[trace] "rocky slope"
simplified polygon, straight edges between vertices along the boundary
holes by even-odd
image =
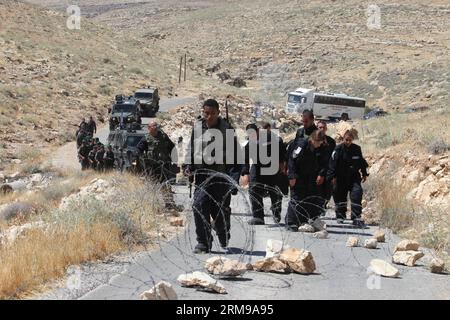
[[[120,93],[131,94],[133,90],[143,85],[156,84],[162,87],[162,94],[166,95],[172,91],[170,67],[161,68],[163,57],[157,49],[139,39],[129,36],[125,38],[102,26],[94,24],[84,19],[80,30],[71,30],[66,27],[66,18],[63,14],[13,0],[7,0],[0,2],[0,169],[8,166],[12,162],[19,162],[35,156],[48,146],[57,145],[73,139],[76,127],[82,117],[92,115],[101,121],[114,95]]]

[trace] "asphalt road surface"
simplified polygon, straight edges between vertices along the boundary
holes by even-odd
[[[193,255],[192,250],[196,243],[192,213],[187,211],[187,227],[170,241],[161,240],[158,244],[158,250],[143,252],[136,254],[130,253],[128,258],[124,257],[101,264],[90,264],[83,266],[78,273],[78,287],[64,286],[45,295],[43,299],[138,299],[140,293],[149,289],[161,279],[172,283],[180,299],[333,299],[450,299],[450,276],[433,274],[426,268],[426,261],[432,257],[432,252],[426,251],[426,256],[420,260],[416,267],[396,266],[402,275],[396,279],[373,276],[368,270],[371,259],[377,258],[390,261],[394,246],[400,239],[388,232],[385,243],[380,243],[378,249],[352,248],[346,247],[346,241],[349,235],[359,236],[362,242],[373,234],[375,228],[363,229],[354,229],[348,220],[345,225],[336,225],[331,209],[324,218],[328,225],[329,239],[314,239],[312,234],[287,232],[282,225],[273,224],[272,218],[266,215],[266,226],[250,226],[245,222],[250,218],[248,214],[247,197],[244,192],[232,199],[232,232],[229,253],[219,248],[216,237],[212,254]],[[210,257],[220,255],[246,262],[254,262],[264,257],[267,239],[281,240],[292,247],[307,249],[312,252],[316,263],[316,273],[311,275],[262,273],[251,271],[234,280],[219,279],[229,294],[217,294],[181,287],[176,280],[180,274],[203,269],[204,261]],[[176,187],[176,201],[188,208],[190,204],[187,187]],[[287,199],[283,200],[283,217],[287,207]],[[266,202],[266,214],[270,204]]]

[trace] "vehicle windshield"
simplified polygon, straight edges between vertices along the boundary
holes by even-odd
[[[113,112],[133,112],[135,109],[135,105],[129,104],[116,104],[113,109]]]
[[[293,95],[289,95],[288,98],[288,102],[295,103],[300,103],[301,101],[302,96],[301,98],[301,96]]]
[[[135,98],[140,99],[140,98],[143,99],[152,99],[153,94],[152,93],[140,92],[136,92],[135,94]]]
[[[128,136],[125,143],[125,147],[136,147],[138,143],[142,140],[143,136]]]

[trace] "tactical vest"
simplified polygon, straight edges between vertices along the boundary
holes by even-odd
[[[200,151],[200,150],[195,150],[196,143],[201,145],[201,151],[201,155],[197,154],[193,157],[201,157],[201,164],[194,161],[194,167],[196,170],[200,169],[211,170],[225,173],[227,170],[226,153],[227,155],[226,133],[228,129],[233,129],[228,122],[223,119],[224,118],[219,117],[217,126],[213,128],[208,128],[204,119],[200,119],[194,124],[194,128],[195,132],[200,132],[202,133],[200,137],[194,137],[194,153]],[[214,140],[207,140],[207,131],[210,129],[217,129],[221,132],[223,140],[223,153],[222,151],[223,157],[221,163],[206,164],[204,157],[204,151]],[[215,157],[214,151],[211,155],[211,157]],[[198,142],[197,139],[201,139],[201,143]],[[210,159],[209,163],[213,161],[210,158]]]

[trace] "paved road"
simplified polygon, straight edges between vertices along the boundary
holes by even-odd
[[[76,142],[71,142],[59,148],[51,159],[51,164],[55,167],[65,170],[80,170],[80,165],[77,156]],[[166,112],[179,106],[191,103],[197,100],[191,97],[184,97],[182,98],[162,99],[160,102],[160,112]],[[106,143],[109,132],[108,126],[105,126],[98,129],[96,135],[102,143]],[[143,124],[147,124],[150,120],[150,118],[143,118]]]
[[[364,230],[354,229],[350,224],[339,225],[333,220],[331,211],[327,213],[326,220],[330,237],[323,240],[316,239],[310,234],[288,232],[281,226],[273,224],[262,226],[250,226],[246,224],[248,217],[245,195],[233,196],[232,236],[230,244],[231,252],[226,256],[245,262],[253,262],[264,257],[266,241],[271,238],[281,240],[293,247],[304,248],[312,252],[317,266],[316,274],[310,275],[257,273],[252,271],[233,281],[220,279],[229,293],[225,295],[213,294],[179,286],[175,280],[182,273],[202,270],[204,262],[209,257],[226,253],[217,246],[217,238],[211,254],[197,255],[192,254],[195,238],[191,213],[187,216],[188,224],[185,230],[169,242],[161,241],[159,250],[145,252],[135,255],[125,263],[110,262],[99,267],[89,267],[83,271],[81,285],[76,294],[65,288],[53,292],[44,298],[113,299],[137,299],[140,293],[150,288],[156,281],[165,280],[173,284],[180,299],[370,299],[450,299],[450,276],[432,274],[421,264],[415,267],[397,266],[401,273],[401,278],[396,279],[372,277],[366,272],[371,259],[380,258],[389,261],[395,244],[400,240],[391,234],[387,234],[387,243],[380,244],[378,250],[371,250],[360,247],[350,248],[344,246],[349,235],[358,235],[363,240],[373,234],[374,228]],[[177,201],[188,207],[189,201],[186,187],[177,187]],[[266,217],[266,222],[273,223],[271,217]],[[285,198],[283,215],[287,207]],[[428,253],[424,261],[430,258]],[[99,281],[100,274],[104,277]],[[94,285],[93,277],[97,279]]]

